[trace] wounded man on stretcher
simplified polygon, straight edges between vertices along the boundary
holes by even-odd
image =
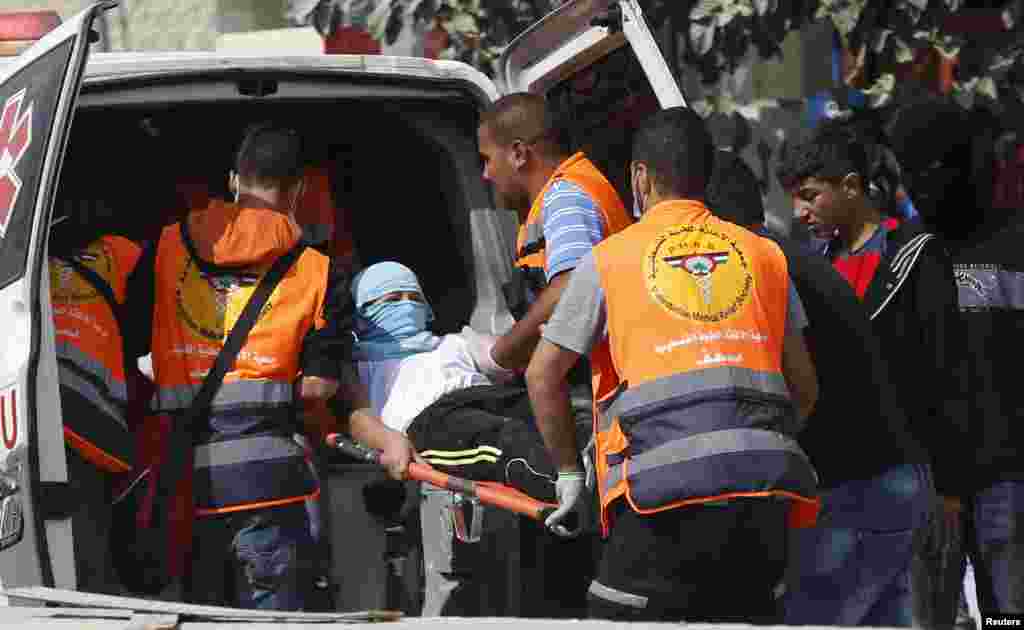
[[[458,333],[438,337],[427,329],[434,314],[413,271],[396,262],[382,262],[366,268],[353,279],[351,290],[357,311],[353,355],[361,381],[366,385],[373,409],[390,428],[407,433],[423,459],[439,471],[471,480],[501,482],[544,502],[555,502],[555,470],[538,431],[532,425],[532,412],[525,387],[493,383],[479,371],[469,353],[467,337]]]

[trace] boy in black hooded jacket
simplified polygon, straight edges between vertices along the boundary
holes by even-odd
[[[930,466],[925,467],[925,482],[931,492],[932,481],[943,500],[939,503],[950,519],[957,515],[963,492],[961,470],[962,419],[953,414],[947,395],[952,390],[950,372],[957,359],[957,299],[950,260],[940,240],[924,230],[920,223],[884,215],[870,198],[874,171],[863,136],[845,123],[826,124],[807,141],[789,152],[778,173],[783,186],[792,192],[796,218],[825,243],[821,253],[846,280],[857,295],[881,346],[890,384],[896,394],[891,404],[905,409],[910,433],[925,448]],[[895,501],[905,493],[905,518],[889,523],[898,510],[863,514],[864,531],[902,533],[891,540],[905,556],[909,570],[911,549],[921,550],[919,545],[908,544],[923,537],[931,508],[923,514],[910,506],[911,480],[881,480],[873,490]],[[878,599],[879,612],[858,620],[854,624],[910,626],[912,605],[905,572],[887,585],[890,597]],[[829,623],[798,613],[808,605],[787,608],[787,623]],[[857,418],[830,418],[831,422],[857,422]],[[917,205],[919,199],[911,190],[911,196]]]

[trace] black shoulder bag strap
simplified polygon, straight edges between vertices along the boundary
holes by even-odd
[[[67,256],[53,253],[52,257],[68,265],[94,287],[106,301],[113,312],[115,318],[120,326],[122,316],[122,305],[117,301],[112,288],[108,282],[98,273],[78,260],[72,255]]]
[[[56,254],[51,256],[68,265],[95,288],[105,300],[112,311],[113,315],[118,326],[118,332],[122,341],[122,351],[126,379],[131,372],[129,368],[129,358],[124,343],[125,329],[123,325],[123,305],[118,302],[110,284],[98,273],[78,260],[72,255],[65,256],[60,254]]]
[[[212,367],[206,376],[199,391],[185,415],[175,420],[164,453],[165,457],[158,476],[152,514],[154,520],[167,519],[178,482],[191,455],[202,419],[208,411],[214,397],[220,387],[224,377],[233,365],[245,341],[274,289],[308,245],[301,241],[297,246],[277,260],[262,278],[230,332]]]

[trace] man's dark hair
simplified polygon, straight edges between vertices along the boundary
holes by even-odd
[[[788,151],[776,169],[776,175],[782,187],[788,189],[796,186],[805,179],[812,177],[832,182],[839,181],[850,173],[856,173],[860,175],[866,186],[871,176],[868,155],[865,146],[865,139],[857,129],[844,121],[831,121],[824,125],[808,139],[792,148]]]
[[[759,183],[753,172],[743,159],[732,152],[719,150],[714,155],[714,169],[706,191],[706,203],[714,215],[720,218],[742,226],[749,226],[765,223],[765,212]]]
[[[494,139],[500,146],[509,146],[517,140],[536,145],[548,154],[555,157],[564,156],[570,152],[569,132],[564,120],[542,96],[530,93],[517,93],[504,96],[495,101],[481,116],[479,125],[486,126]]]
[[[301,177],[303,170],[302,142],[298,133],[292,129],[268,122],[258,124],[247,129],[236,158],[236,169],[240,177],[259,182],[293,182]]]
[[[683,107],[674,107],[657,112],[641,124],[634,135],[632,160],[646,164],[654,179],[657,190],[664,195],[673,195],[681,198],[702,199],[712,170],[714,157],[714,146],[703,120],[693,110]]]

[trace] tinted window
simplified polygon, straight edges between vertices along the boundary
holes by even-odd
[[[74,43],[72,39],[55,48],[15,74],[6,78],[0,88],[0,289],[24,276],[31,235],[34,211],[40,185],[41,173],[61,87]]]

